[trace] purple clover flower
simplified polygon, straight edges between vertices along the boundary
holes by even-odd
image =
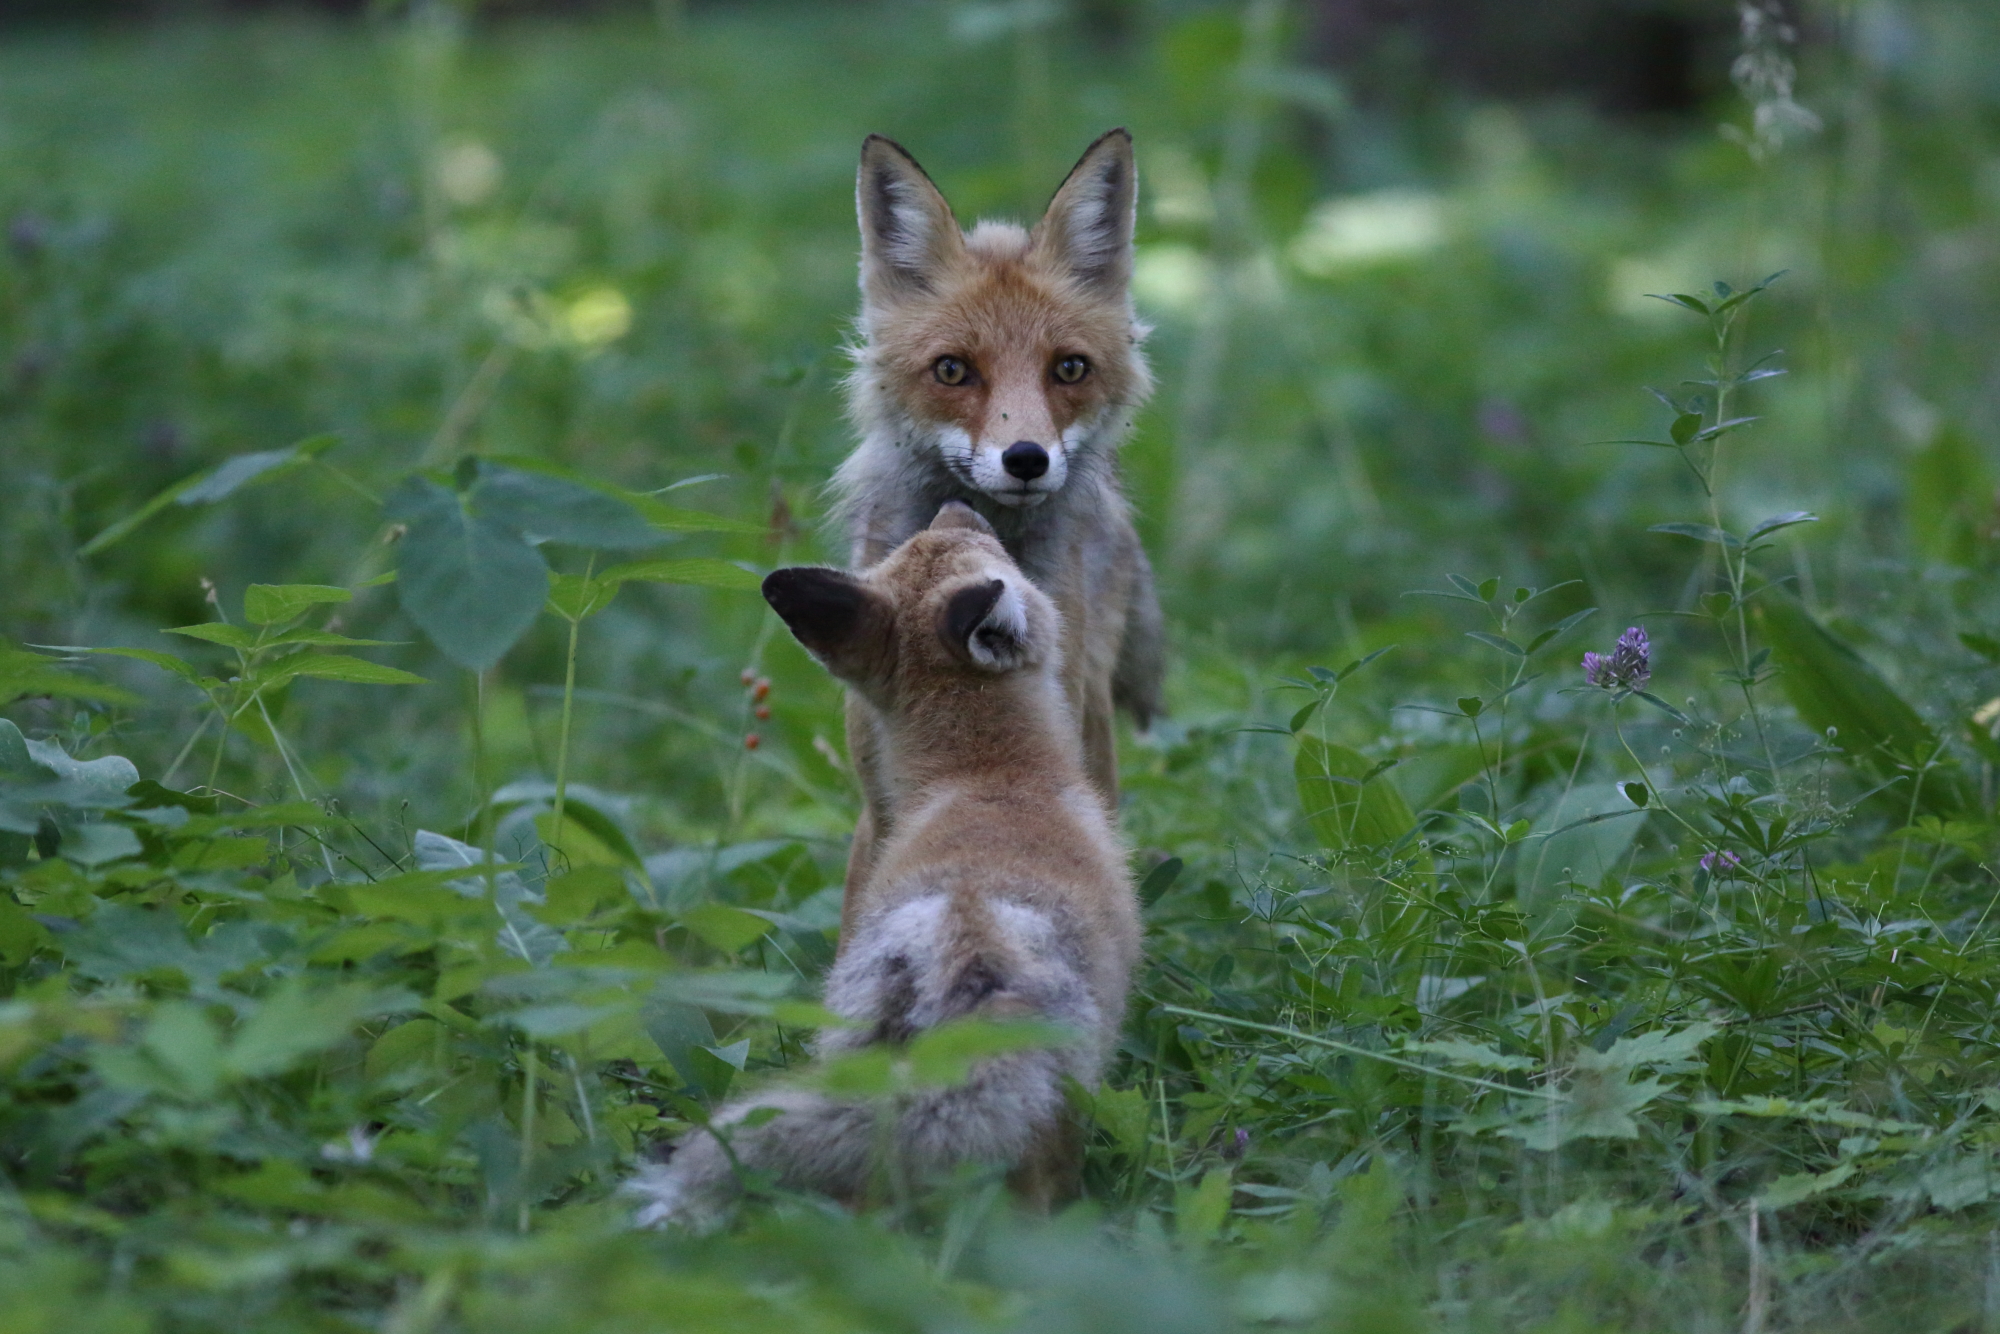
[[[1733,871],[1741,866],[1741,858],[1735,853],[1724,850],[1705,853],[1699,860],[1699,867],[1710,874],[1727,873]]]
[[[1630,627],[1619,638],[1611,654],[1586,652],[1582,664],[1587,684],[1612,691],[1643,689],[1650,679],[1650,644],[1645,631],[1639,627]]]

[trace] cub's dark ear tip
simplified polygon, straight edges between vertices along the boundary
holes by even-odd
[[[796,605],[802,592],[814,580],[815,570],[811,567],[787,567],[774,570],[763,579],[761,587],[762,594],[768,604],[782,615],[788,607]]]

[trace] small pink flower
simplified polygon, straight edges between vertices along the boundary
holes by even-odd
[[[1699,865],[1701,869],[1711,874],[1732,872],[1741,866],[1741,859],[1737,854],[1724,850],[1708,852],[1700,858]]]

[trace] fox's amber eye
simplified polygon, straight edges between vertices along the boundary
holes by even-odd
[[[1081,356],[1067,356],[1057,361],[1054,368],[1054,374],[1059,381],[1065,384],[1074,384],[1082,380],[1089,373],[1089,362]]]
[[[934,375],[939,382],[949,386],[956,386],[964,383],[968,375],[968,366],[960,359],[949,355],[940,358],[933,364]]]

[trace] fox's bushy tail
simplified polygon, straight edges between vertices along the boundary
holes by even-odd
[[[964,1161],[1018,1165],[1062,1132],[1065,1075],[1091,1081],[1102,1058],[1101,1017],[1074,940],[1046,911],[1005,900],[972,901],[940,892],[906,902],[859,926],[855,941],[828,976],[827,1007],[855,1026],[827,1033],[819,1049],[830,1055],[878,1043],[898,1044],[947,1020],[976,1015],[1054,1021],[1085,1035],[1065,1047],[1018,1051],[984,1060],[961,1085],[875,1101],[839,1098],[805,1088],[781,1086],[728,1105],[678,1146],[668,1162],[642,1171],[626,1188],[641,1201],[636,1220],[646,1227],[676,1222],[702,1228],[718,1222],[749,1180],[762,1178],[783,1189],[813,1191],[858,1204],[885,1169],[914,1180]],[[766,1107],[778,1115],[748,1123],[753,1113]]]

